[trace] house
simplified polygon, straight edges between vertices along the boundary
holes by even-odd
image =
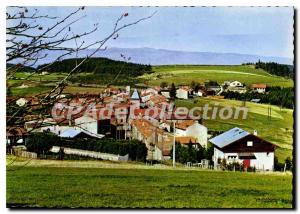
[[[196,120],[186,120],[180,121],[180,120],[175,123],[175,136],[178,137],[193,137],[196,141],[199,144],[203,147],[207,147],[207,128],[201,124]],[[172,131],[169,127],[165,127],[169,130]]]
[[[194,91],[193,95],[196,96],[201,97],[205,95],[205,91],[203,89],[199,89],[196,91]]]
[[[16,102],[17,105],[21,107],[21,106],[25,106],[26,105],[28,101],[24,98],[19,98]]]
[[[153,95],[151,96],[149,101],[147,101],[146,105],[149,107],[155,107],[162,103],[164,103],[168,100],[167,99],[165,96],[158,94]]]
[[[198,143],[196,138],[195,137],[187,136],[182,136],[180,137],[175,137],[175,142],[177,142],[184,146],[188,146],[191,143],[194,148],[198,148],[199,147],[199,143]]]
[[[176,90],[176,97],[179,99],[188,99],[191,91],[188,87],[180,87],[180,88]]]
[[[66,138],[100,138],[104,137],[104,135],[94,134],[90,132],[84,130],[76,127],[75,128],[71,127],[67,129],[60,134],[59,133],[59,137]]]
[[[98,121],[96,119],[86,115],[83,116],[76,119],[75,120],[75,125],[78,127],[82,128],[82,129],[94,134],[98,134]]]
[[[225,81],[223,84],[224,90],[227,91],[242,93],[246,93],[247,91],[246,85],[245,87],[241,82],[237,81]]]
[[[168,99],[170,98],[170,90],[168,89],[162,89],[162,91],[161,89],[159,93],[163,96]]]
[[[206,89],[206,94],[209,96],[213,96],[221,94],[223,90],[222,86],[216,85],[209,85],[211,86],[207,86]]]
[[[111,130],[109,129],[111,128],[110,123],[110,119],[104,118],[95,118],[89,115],[82,115],[84,116],[75,119],[75,125],[85,131],[92,134],[101,134],[103,135],[110,134]]]
[[[132,120],[131,124],[132,128],[132,133],[131,135],[133,139],[136,139],[142,141],[146,146],[148,150],[147,158],[145,159],[152,161],[160,161],[164,160],[163,149],[165,142],[169,142],[168,137],[166,132],[160,129],[154,125],[149,121],[145,119],[134,119],[136,120]]]
[[[266,89],[267,85],[265,84],[252,84],[251,87],[252,91],[260,93],[265,93],[266,91]]]
[[[242,87],[243,85],[241,82],[234,80],[235,81],[231,80],[229,81],[224,81],[223,85],[229,87]]]
[[[149,94],[154,95],[154,94],[158,94],[158,91],[153,88],[148,88],[141,91],[141,96],[144,96]]]
[[[217,168],[220,160],[225,159],[227,163],[237,162],[244,165],[244,168],[254,167],[258,170],[263,170],[272,171],[274,168],[274,155],[275,145],[257,136],[257,132],[256,131],[252,134],[242,129],[235,127],[209,140],[214,146],[214,156],[213,154],[214,167]]]
[[[24,145],[27,141],[27,137],[28,139],[29,133],[22,127],[8,127],[6,130],[6,143],[8,147],[11,147],[17,145]]]

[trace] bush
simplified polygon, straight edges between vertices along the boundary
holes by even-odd
[[[140,141],[136,140],[117,140],[110,138],[104,138],[100,139],[61,139],[60,143],[55,144],[56,146],[73,148],[98,152],[108,153],[113,154],[124,155],[128,154],[129,155],[129,159],[135,161],[145,161],[146,159],[147,153],[147,149],[145,145],[145,144]]]
[[[185,146],[181,145],[180,143],[176,142],[176,148],[175,152],[176,162],[179,162],[184,164],[188,162],[192,162],[193,163],[197,162],[201,162],[202,159],[206,159],[211,161],[211,159],[213,155],[213,146],[210,145],[206,148],[205,148],[200,145],[199,144],[198,148],[194,148],[192,142],[191,142]],[[173,157],[173,148],[170,153],[171,155],[171,160]]]
[[[274,160],[274,170],[277,171],[282,171],[283,167],[284,169],[284,164],[279,162],[277,157],[275,155]]]
[[[29,139],[26,145],[28,151],[35,152],[39,155],[42,154],[46,154],[50,150],[52,146],[66,147],[70,148],[100,152],[120,155],[124,155],[128,154],[130,159],[134,161],[145,161],[147,154],[147,149],[144,143],[140,141],[136,140],[116,140],[111,138],[93,139],[79,139],[81,138],[75,139],[61,138],[51,133],[34,133]],[[63,155],[62,153],[60,159],[64,159]]]
[[[243,164],[241,163],[236,162],[232,162],[232,163],[227,164],[227,170],[232,171],[243,171],[244,169]]]
[[[286,169],[287,170],[292,170],[292,161],[290,157],[288,157],[285,159]]]
[[[47,153],[51,148],[54,145],[59,143],[60,142],[60,138],[55,135],[51,133],[33,133],[29,138],[27,144],[26,142],[26,147],[28,151],[37,153],[38,155]]]

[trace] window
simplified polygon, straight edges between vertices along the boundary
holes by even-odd
[[[253,141],[247,141],[247,146],[251,147],[252,145],[253,147]]]

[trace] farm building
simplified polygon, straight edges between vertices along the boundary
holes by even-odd
[[[275,145],[265,140],[258,137],[256,131],[252,134],[239,128],[236,127],[230,130],[209,140],[214,146],[214,156],[213,154],[214,167],[217,168],[219,163],[221,159],[225,159],[227,163],[237,162],[242,164],[243,162],[244,168],[254,167],[259,170],[263,170],[272,171],[274,166],[274,155]]]

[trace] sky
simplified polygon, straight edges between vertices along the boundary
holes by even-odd
[[[119,38],[108,43],[108,47],[133,48],[141,48],[145,47],[161,49],[202,52],[235,53],[268,56],[286,57],[293,58],[293,19],[294,11],[292,7],[86,7],[77,17],[83,15],[87,16],[72,26],[73,32],[81,32],[93,28],[94,23],[99,23],[100,29],[93,34],[84,39],[88,41],[95,41],[103,38],[111,32],[114,26],[116,20],[122,13],[128,13],[128,16],[123,19],[121,24],[125,24],[150,15],[156,11],[155,15],[151,18],[140,23],[123,30],[120,34]],[[75,7],[38,7],[40,14],[47,14],[53,16],[63,17],[77,8]],[[50,24],[46,22],[42,23],[46,26]],[[67,45],[74,46],[74,42]]]

